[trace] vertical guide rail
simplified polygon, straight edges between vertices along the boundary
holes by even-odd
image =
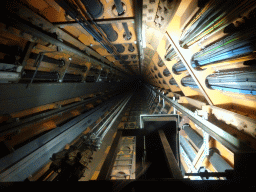
[[[141,68],[143,56],[142,41],[142,7],[143,1],[141,0],[137,0],[132,3],[134,3],[133,7],[134,5],[135,21],[135,27],[137,39],[137,45],[139,57],[139,72],[141,75]]]

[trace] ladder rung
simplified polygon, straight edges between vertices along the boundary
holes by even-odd
[[[131,176],[129,175],[125,175],[127,174],[123,175],[110,175],[110,177],[122,177]]]
[[[114,167],[121,166],[132,166],[132,164],[124,165],[116,164],[118,165],[114,165]]]

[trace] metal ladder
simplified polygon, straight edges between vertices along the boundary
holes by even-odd
[[[133,177],[132,174],[135,174],[135,154],[134,156],[135,150],[136,137],[127,137],[123,137],[122,140],[119,151],[116,158],[112,171],[112,174],[110,175],[111,179],[135,179],[135,175]],[[132,145],[132,149],[124,149],[126,148],[130,148]],[[130,157],[125,158],[123,157],[128,156]],[[127,161],[127,163],[123,163],[126,161]]]

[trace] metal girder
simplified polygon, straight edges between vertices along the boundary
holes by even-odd
[[[90,62],[102,65],[107,68],[113,69],[123,73],[124,74],[126,73],[122,71],[101,61],[95,58],[88,55],[77,48],[73,47],[62,42],[54,38],[48,34],[44,32],[39,30],[32,25],[26,21],[20,18],[13,14],[10,14],[10,13],[6,15],[6,17],[1,19],[1,22],[5,24],[26,32],[38,38],[44,40],[42,41],[48,42],[54,45],[59,46],[64,49],[73,53],[85,59]]]
[[[21,75],[22,73],[23,72],[25,67],[27,63],[27,59],[28,60],[32,50],[35,45],[36,44],[32,42],[28,42],[26,45],[22,55],[21,62],[22,68]]]
[[[76,138],[84,131],[94,122],[111,108],[116,101],[120,100],[123,95],[119,95],[109,100],[108,104],[102,104],[95,108],[77,117],[65,124],[61,126],[56,128],[40,137],[25,145],[14,152],[6,156],[0,160],[0,171],[1,173],[0,177],[0,181],[22,181],[46,164],[49,160],[53,153],[60,151],[68,143],[70,143]]]
[[[0,90],[5,90],[0,93],[0,114],[9,114],[31,108],[51,103],[59,101],[73,98],[85,95],[86,94],[93,94],[99,92],[104,92],[108,90],[117,90],[122,83],[102,83],[49,83],[31,84],[28,90],[26,87],[27,84],[0,84]]]
[[[177,102],[160,93],[159,93],[163,98],[179,111],[183,114],[185,115],[192,121],[201,128],[212,137],[218,141],[233,152],[246,151],[252,151],[252,149],[246,144],[240,140],[230,134],[219,127],[204,119],[185,107],[181,105]],[[147,85],[146,88],[150,89]],[[154,91],[157,93],[156,89]]]

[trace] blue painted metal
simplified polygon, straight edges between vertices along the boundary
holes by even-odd
[[[201,66],[211,63],[213,63],[215,62],[224,60],[233,58],[244,54],[244,55],[250,53],[254,51],[254,48],[250,45],[243,47],[236,48],[238,49],[233,49],[229,51],[219,54],[218,53],[208,58],[201,61],[197,61],[197,63]]]
[[[233,92],[237,93],[255,95],[256,93],[256,80],[255,75],[256,77],[256,72],[252,71],[232,71],[234,72],[224,73],[222,72],[210,75],[206,78],[207,80],[207,84],[213,89],[215,89],[223,91]]]
[[[194,151],[192,147],[184,137],[180,135],[180,143],[186,153],[191,161],[192,163],[193,161],[194,160],[196,156],[196,152]]]
[[[215,86],[211,86],[211,88],[223,91],[225,91],[239,93],[245,94],[256,95],[256,91],[254,90],[248,90],[238,89],[223,87]]]
[[[181,79],[181,82],[183,86],[187,86],[193,88],[199,88],[196,83],[191,76],[187,76],[189,77],[185,77]]]

